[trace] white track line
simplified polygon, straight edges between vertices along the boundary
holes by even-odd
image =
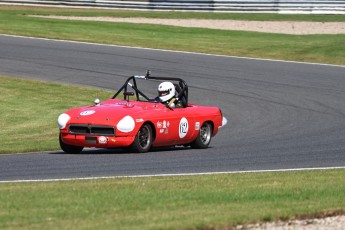
[[[137,47],[126,46],[116,45],[106,44],[87,42],[74,41],[44,38],[30,37],[26,36],[12,35],[4,34],[0,34],[0,36],[19,38],[23,38],[39,40],[51,41],[62,42],[73,43],[82,44],[93,45],[111,47],[116,47],[132,49],[137,49],[148,50],[166,52],[178,53],[187,54],[202,55],[207,56],[224,57],[240,59],[256,60],[263,61],[279,62],[286,63],[295,63],[299,64],[316,65],[321,66],[340,67],[345,68],[345,66],[339,65],[330,64],[316,63],[303,62],[293,61],[279,60],[260,58],[245,57],[235,56],[231,56],[215,54],[199,53],[195,52],[181,51],[170,50],[158,49],[151,48]]]
[[[112,176],[90,177],[71,178],[51,179],[43,179],[21,180],[16,180],[0,181],[0,183],[17,183],[40,182],[56,182],[67,181],[86,180],[109,179],[133,178],[138,178],[161,177],[167,177],[188,176],[209,175],[232,174],[255,173],[278,172],[304,171],[326,170],[345,169],[345,166],[341,166],[337,167],[329,167],[307,168],[284,169],[266,170],[260,170],[240,171],[218,172],[191,173],[185,173],[167,174],[163,174],[141,175],[119,176]]]

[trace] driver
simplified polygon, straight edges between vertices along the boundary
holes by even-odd
[[[183,107],[181,102],[175,98],[175,94],[176,92],[174,84],[170,82],[162,82],[158,87],[158,96],[160,100],[163,104],[168,105],[173,108],[179,108]]]

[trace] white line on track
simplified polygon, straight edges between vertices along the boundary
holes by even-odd
[[[326,170],[345,169],[345,166],[341,166],[337,167],[329,167],[307,168],[284,169],[262,170],[240,171],[219,172],[215,172],[193,173],[185,173],[167,174],[163,174],[141,175],[118,176],[111,176],[89,177],[72,178],[50,179],[42,179],[20,180],[16,180],[0,181],[0,183],[17,183],[40,182],[56,182],[67,181],[86,180],[109,179],[133,178],[137,178],[160,177],[164,177],[187,176],[209,175],[232,174],[255,173],[278,172],[304,171]]]
[[[187,54],[203,55],[207,56],[224,57],[242,59],[254,60],[269,61],[273,62],[294,63],[301,64],[316,65],[323,66],[340,67],[345,68],[345,66],[339,65],[330,64],[316,63],[302,62],[294,61],[278,60],[261,58],[243,57],[235,56],[231,56],[215,54],[199,53],[195,52],[181,51],[170,50],[158,49],[150,48],[138,47],[124,46],[118,45],[104,44],[98,43],[84,42],[78,41],[62,40],[56,39],[42,38],[23,36],[16,35],[0,34],[0,36],[19,38],[23,38],[39,40],[51,41],[64,42],[71,43],[84,44],[102,46],[114,47],[118,47],[132,49],[137,49],[148,50],[165,52],[169,52]]]

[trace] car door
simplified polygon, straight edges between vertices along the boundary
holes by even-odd
[[[193,107],[179,108],[174,108],[170,109],[165,106],[161,104],[156,107],[155,113],[155,118],[154,122],[156,135],[154,146],[161,146],[174,145],[185,144],[189,143],[194,140],[193,136],[196,131],[194,114],[193,113],[195,109]]]
[[[167,112],[167,117],[169,117],[169,119],[167,119],[168,129],[169,134],[170,132],[169,138],[173,139],[175,145],[181,144],[185,144],[191,142],[194,131],[194,124],[193,109],[189,107],[185,107],[187,108],[175,108]]]

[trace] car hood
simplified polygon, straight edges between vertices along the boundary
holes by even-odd
[[[130,116],[134,117],[137,113],[143,110],[147,110],[149,105],[144,105],[141,103],[133,103],[125,101],[114,101],[111,103],[105,103],[98,105],[81,107],[69,110],[65,112],[70,116],[69,123],[82,124],[87,124],[110,125],[115,125],[119,121],[125,117]]]

